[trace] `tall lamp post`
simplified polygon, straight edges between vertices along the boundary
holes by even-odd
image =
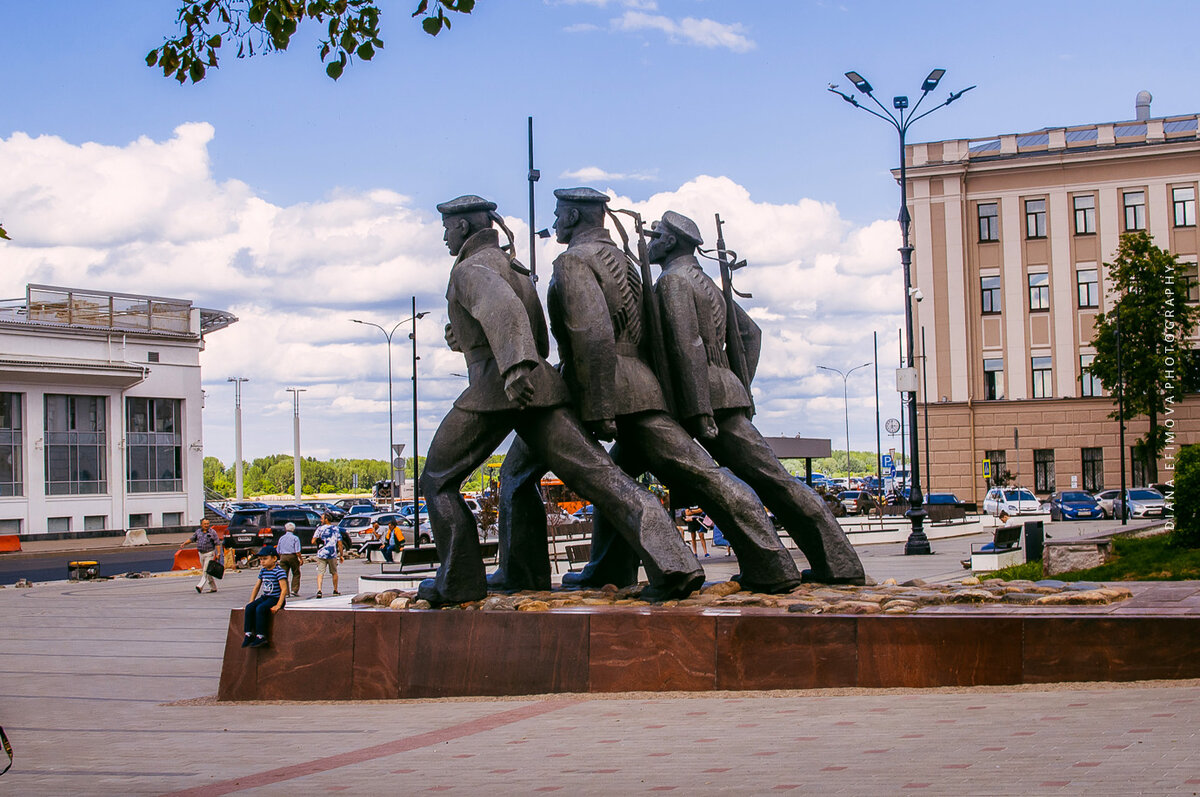
[[[350,319],[354,323],[375,327],[384,334],[387,344],[388,374],[388,404],[389,448],[388,455],[386,460],[389,464],[389,480],[395,485],[396,477],[394,460],[397,456],[394,440],[392,367],[391,346],[393,335],[401,325],[422,317],[428,314],[423,312],[410,318],[406,318],[396,323],[390,331],[378,324],[357,319]],[[392,496],[394,501],[397,496]]]
[[[230,377],[226,380],[235,384],[235,466],[236,498],[241,501],[244,497],[243,480],[242,427],[241,384],[250,380],[240,377]]]
[[[821,365],[817,365],[819,369],[830,371],[836,373],[843,378],[846,433],[847,475],[847,485],[849,489],[850,465],[850,449],[849,426],[848,399],[848,377],[856,370],[870,366],[872,363],[868,362],[850,369],[844,373],[838,369],[833,368]]]
[[[300,427],[299,394],[307,390],[303,388],[285,388],[294,395],[294,492],[298,504],[302,497],[301,459],[300,446]]]
[[[933,69],[922,83],[922,94],[910,111],[908,96],[894,96],[892,103],[895,114],[875,98],[871,84],[856,71],[845,72],[846,78],[878,107],[882,113],[859,103],[855,96],[838,90],[836,85],[830,84],[828,90],[852,105],[890,124],[899,134],[901,203],[898,219],[902,234],[901,260],[905,287],[906,367],[897,372],[898,389],[908,394],[908,411],[911,464],[910,510],[906,513],[913,526],[905,545],[905,555],[932,554],[929,541],[922,528],[926,516],[920,482],[919,444],[916,396],[917,381],[913,355],[914,337],[912,301],[916,292],[911,277],[912,246],[910,242],[910,215],[907,207],[906,134],[914,122],[953,102],[975,86],[951,93],[945,101],[917,115],[920,104],[936,87],[945,73],[945,69]]]
[[[413,362],[412,373],[413,401],[413,448],[414,470],[413,486],[414,498],[414,546],[420,547],[420,525],[421,521],[420,504],[418,428],[418,378],[417,365],[419,358],[417,352],[416,321],[428,313],[424,312],[418,314],[416,308],[416,299],[415,294],[412,298],[412,330],[409,334],[412,344],[412,358]]]

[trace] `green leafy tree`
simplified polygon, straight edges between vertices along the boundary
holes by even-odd
[[[286,49],[300,25],[308,23],[325,28],[318,51],[328,76],[336,81],[354,58],[369,62],[384,44],[380,36],[380,3],[376,0],[188,0],[179,7],[177,15],[179,34],[147,53],[147,66],[161,68],[165,77],[172,77],[180,83],[197,83],[206,77],[208,69],[218,67],[221,51],[236,44],[238,59]],[[477,0],[419,0],[411,17],[420,17],[422,30],[433,36],[452,26],[448,13],[470,14]]]
[[[1143,415],[1149,420],[1148,434],[1135,447],[1151,482],[1157,482],[1157,459],[1166,446],[1170,431],[1165,421],[1182,392],[1181,386],[1195,379],[1196,360],[1186,346],[1200,318],[1200,310],[1186,302],[1184,266],[1175,255],[1154,245],[1150,235],[1143,231],[1122,234],[1114,262],[1105,264],[1117,299],[1115,309],[1096,316],[1092,344],[1097,352],[1090,369],[1117,403],[1119,383],[1123,383],[1123,413],[1117,408],[1109,416],[1124,421]],[[1121,374],[1117,370],[1118,314],[1120,330]]]

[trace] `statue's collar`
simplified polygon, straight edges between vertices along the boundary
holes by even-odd
[[[493,228],[486,228],[473,233],[464,243],[455,262],[456,265],[477,252],[488,247],[494,247],[499,248],[499,238],[498,231]]]
[[[680,270],[692,267],[702,271],[703,270],[699,264],[698,260],[694,254],[678,256],[670,260],[662,266],[662,270]]]
[[[573,235],[569,246],[580,244],[598,242],[613,244],[614,243],[608,230],[602,226],[597,226],[577,231]]]

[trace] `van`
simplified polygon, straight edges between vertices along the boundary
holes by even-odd
[[[233,512],[224,541],[224,546],[238,552],[253,554],[263,545],[275,545],[284,532],[284,525],[289,522],[295,523],[295,533],[300,539],[302,553],[316,552],[317,548],[311,541],[316,528],[321,525],[321,516],[316,510],[303,507],[274,507],[266,509],[250,509]]]

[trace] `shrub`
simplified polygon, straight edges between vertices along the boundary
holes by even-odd
[[[1175,460],[1173,504],[1176,526],[1172,536],[1172,542],[1180,547],[1200,548],[1200,445],[1183,446]]]

